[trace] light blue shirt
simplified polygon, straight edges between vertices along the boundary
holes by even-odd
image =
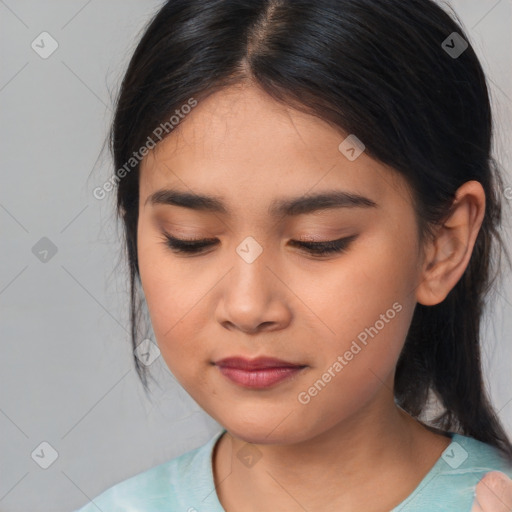
[[[212,453],[216,442],[226,430],[222,430],[202,446],[164,463],[144,471],[109,488],[91,502],[75,512],[225,512],[218,499],[215,489],[212,468]],[[475,487],[481,478],[490,470],[498,470],[512,477],[512,466],[507,464],[494,447],[471,438],[450,432],[451,443],[417,487],[409,496],[390,512],[470,512],[473,504]]]

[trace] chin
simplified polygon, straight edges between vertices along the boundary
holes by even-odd
[[[303,429],[297,422],[292,420],[293,414],[290,414],[290,421],[285,420],[286,415],[280,416],[274,416],[268,419],[259,418],[252,421],[244,420],[236,421],[232,415],[227,418],[218,418],[217,421],[234,437],[247,443],[263,445],[284,445],[298,443],[305,441],[309,438],[307,429]],[[279,424],[280,420],[283,423]]]

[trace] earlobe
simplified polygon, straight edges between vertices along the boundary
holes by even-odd
[[[449,216],[437,230],[434,238],[427,245],[419,279],[419,284],[416,289],[416,301],[424,305],[435,305],[441,303],[461,278],[469,263],[475,242],[485,214],[485,193],[480,183],[476,181],[470,181],[463,184],[457,191]]]

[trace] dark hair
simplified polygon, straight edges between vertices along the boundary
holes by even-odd
[[[417,305],[395,375],[395,402],[416,419],[424,412],[431,392],[435,394],[445,410],[429,424],[466,435],[499,448],[512,462],[512,446],[490,402],[481,376],[480,325],[485,298],[495,281],[505,248],[498,230],[502,216],[501,193],[503,186],[496,161],[491,155],[492,117],[486,78],[477,57],[460,24],[431,0],[212,0],[168,0],[149,23],[133,55],[121,85],[110,137],[115,166],[119,171],[172,114],[193,97],[197,102],[225,87],[246,81],[258,85],[277,101],[320,118],[346,134],[353,133],[365,144],[368,155],[398,171],[406,180],[412,192],[420,242],[424,242],[448,213],[457,189],[466,181],[478,180],[486,192],[486,212],[467,270],[442,303],[434,306]],[[117,212],[123,223],[131,286],[131,340],[133,348],[142,340],[140,321],[144,303],[137,258],[137,230],[139,191],[139,163],[129,172],[117,175]],[[135,356],[136,368],[147,392],[146,369]],[[453,39],[455,31],[469,45],[458,57],[448,48],[461,48],[461,39]]]

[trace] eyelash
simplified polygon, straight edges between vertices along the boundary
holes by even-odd
[[[303,242],[292,239],[293,245],[304,249],[315,257],[321,257],[325,255],[337,253],[345,253],[350,244],[358,235],[353,235],[345,238],[323,242]],[[197,254],[207,247],[211,246],[215,243],[215,239],[185,240],[173,237],[167,233],[163,233],[166,245],[173,251],[178,253]]]

